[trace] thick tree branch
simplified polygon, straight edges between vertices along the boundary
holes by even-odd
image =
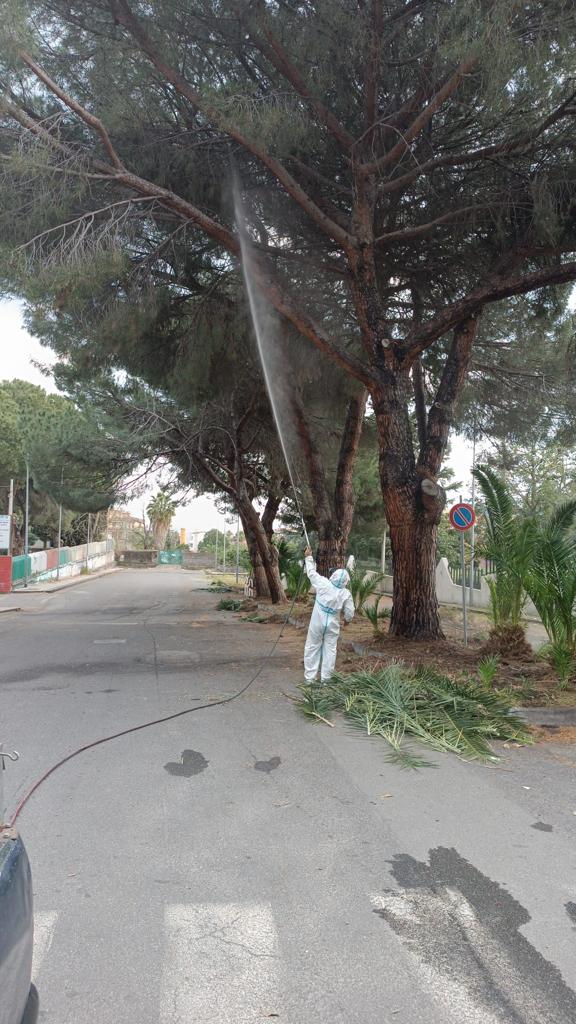
[[[153,198],[185,220],[192,223],[236,257],[240,256],[240,240],[226,228],[206,215],[176,194],[125,170],[121,171],[101,160],[92,160],[91,168],[100,178],[109,180],[113,184],[125,186],[143,196]],[[317,347],[366,386],[370,380],[368,368],[357,359],[337,347],[305,313],[300,310],[282,290],[258,254],[254,254],[252,260],[258,285],[275,309],[280,313]],[[69,158],[77,156],[71,148],[57,139],[39,122],[5,99],[0,98],[0,106],[23,127],[32,133],[57,152]]]
[[[423,236],[432,231],[437,227],[443,224],[449,223],[453,220],[458,220],[479,212],[496,209],[500,204],[492,203],[469,206],[452,210],[429,222],[410,228],[402,229],[384,234],[375,239],[375,244],[383,245],[398,241],[409,240]]]
[[[477,58],[471,56],[462,61],[455,72],[436,93],[426,106],[402,135],[398,142],[383,156],[377,160],[362,166],[362,173],[367,176],[379,173],[391,164],[397,162],[406,151],[417,136],[451,95],[456,92],[465,78],[477,64]]]
[[[32,58],[27,52],[21,51],[19,55],[21,59],[37,77],[43,83],[67,106],[75,113],[92,129],[98,134],[113,167],[120,171],[125,169],[111,141],[107,131],[101,120],[89,112],[78,103],[56,84]]]
[[[461,393],[470,363],[473,345],[477,335],[480,312],[459,323],[454,330],[453,339],[434,401],[429,414],[425,442],[421,447],[418,463],[418,467],[436,477],[440,471],[457,401]]]
[[[127,30],[163,77],[216,127],[256,157],[273,175],[322,232],[340,244],[347,250],[352,247],[354,240],[350,234],[322,211],[283,165],[264,149],[249,139],[237,128],[227,123],[221,113],[205,101],[182,76],[178,70],[163,59],[149,36],[139,21],[133,14],[127,0],[112,0],[113,11],[118,22]]]
[[[573,116],[573,111],[569,108],[576,94],[572,94],[531,130],[495,144],[470,151],[436,157],[416,166],[413,170],[380,185],[378,190],[380,195],[398,191],[408,186],[419,177],[441,167],[452,167],[468,165],[500,155],[510,155],[531,149],[533,145],[546,130],[565,116]]]
[[[421,452],[424,447],[426,441],[427,423],[427,418],[426,397],[422,365],[420,356],[414,362],[412,368],[412,380],[415,404],[415,410],[418,434],[418,438]]]
[[[365,109],[366,131],[365,136],[369,147],[371,143],[372,135],[372,127],[376,122],[378,114],[378,94],[383,15],[382,6],[382,0],[372,0],[371,7],[371,22],[369,34],[369,44],[365,67],[364,83],[365,93]]]
[[[358,397],[351,398],[348,405],[345,423],[341,439],[336,476],[336,480],[334,496],[334,518],[341,528],[343,537],[347,540],[351,531],[354,512],[355,500],[353,481],[353,472],[363,427],[368,392],[364,390]]]
[[[477,288],[464,298],[448,307],[440,314],[425,324],[418,325],[410,333],[404,344],[404,362],[410,366],[416,357],[428,348],[437,340],[462,321],[473,315],[485,305],[518,295],[526,294],[544,287],[576,281],[576,261],[547,267],[528,273],[512,275],[506,278],[499,278]]]
[[[353,143],[353,139],[331,111],[313,94],[295,65],[286,52],[263,16],[262,21],[262,29],[265,39],[253,34],[249,36],[256,47],[270,62],[276,69],[293,87],[314,113],[319,123],[325,126],[336,139],[345,151],[349,151]]]

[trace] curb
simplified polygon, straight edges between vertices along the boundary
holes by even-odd
[[[520,707],[513,709],[514,713],[531,725],[544,726],[554,726],[559,727],[563,725],[576,725],[576,707]]]
[[[28,596],[36,594],[47,594],[56,593],[73,587],[108,575],[120,571],[118,568],[112,568],[98,573],[85,575],[79,575],[78,578],[73,578],[68,581],[64,581],[53,586],[48,587],[31,584],[28,588],[20,587],[12,593],[18,593],[19,596],[24,594]]]
[[[0,607],[0,614],[12,612],[17,612],[22,610],[19,606],[12,606],[10,607]]]

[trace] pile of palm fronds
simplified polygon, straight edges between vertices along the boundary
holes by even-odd
[[[221,599],[217,606],[217,610],[230,611],[237,611],[241,609],[243,602],[239,600],[229,599]]]
[[[426,667],[412,668],[394,661],[378,672],[363,671],[347,675],[336,674],[329,683],[320,687],[314,684],[301,687],[302,697],[297,702],[303,714],[328,723],[332,712],[340,712],[353,725],[384,739],[390,747],[388,758],[403,767],[433,766],[431,762],[409,748],[405,741],[409,737],[437,751],[454,753],[462,758],[489,761],[499,760],[490,746],[490,740],[497,739],[526,744],[532,742],[530,732],[521,720],[512,714],[513,697],[510,693],[492,690],[483,680],[463,679],[455,680]]]

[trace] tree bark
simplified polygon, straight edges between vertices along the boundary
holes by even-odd
[[[432,477],[421,472],[416,466],[408,412],[409,373],[400,373],[397,367],[382,370],[380,385],[372,394],[380,445],[380,481],[391,542],[393,569],[393,606],[389,631],[391,635],[414,639],[443,638],[439,615],[435,584],[436,531],[445,501],[445,493]]]
[[[479,312],[458,325],[454,332],[451,348],[427,422],[425,443],[421,447],[418,464],[415,460],[408,415],[409,367],[399,368],[390,355],[381,371],[379,384],[372,392],[380,444],[380,481],[391,540],[393,567],[393,606],[389,634],[414,639],[443,638],[435,586],[436,552],[436,532],[447,496],[435,480],[441,468],[455,407],[464,383],[478,326]]]
[[[241,514],[241,519],[246,540],[251,564],[256,596],[265,599],[270,599],[270,591],[262,560],[254,532]]]
[[[321,575],[329,576],[332,571],[344,565],[347,542],[339,530],[334,530],[334,521],[330,521],[326,524],[322,524],[324,529],[319,528],[319,539],[317,555],[317,570]]]
[[[287,601],[279,571],[277,550],[267,535],[261,519],[250,501],[238,501],[238,508],[243,524],[248,543],[257,592],[257,596],[266,596],[259,591],[264,589],[265,578],[267,592],[273,604],[281,604]]]

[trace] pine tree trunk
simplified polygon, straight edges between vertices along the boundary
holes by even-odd
[[[260,553],[254,532],[241,513],[240,516],[249,554],[256,597],[266,599],[270,599],[270,592]]]
[[[390,534],[393,566],[393,605],[389,631],[391,635],[420,640],[443,639],[435,585],[436,551],[436,531],[445,502],[445,493],[432,477],[416,466],[406,399],[408,380],[391,375],[381,388],[372,394],[380,443],[380,482]]]
[[[277,550],[266,534],[266,531],[258,514],[250,502],[245,502],[240,513],[249,550],[254,576],[257,597],[269,597],[274,604],[283,603],[287,601],[279,571]]]
[[[334,529],[335,525],[333,521],[319,525],[319,539],[317,555],[317,569],[320,574],[324,576],[329,576],[331,571],[343,567],[347,542],[347,537],[345,540],[341,534],[336,534]]]
[[[422,513],[414,513],[414,509],[407,507],[405,520],[389,524],[393,564],[393,603],[389,631],[391,635],[420,640],[444,638],[440,623],[435,581],[436,557],[436,525],[425,518]]]

